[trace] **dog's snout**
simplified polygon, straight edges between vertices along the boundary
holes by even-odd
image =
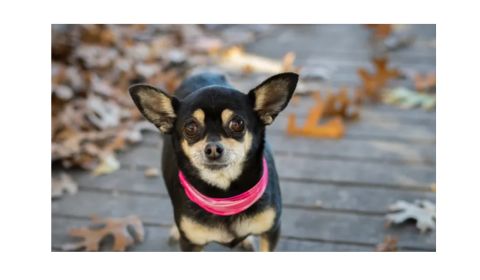
[[[224,149],[221,143],[217,142],[209,142],[205,147],[204,152],[208,159],[213,160],[219,159],[222,155],[224,151]]]

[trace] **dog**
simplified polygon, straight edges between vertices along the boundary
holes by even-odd
[[[287,105],[293,94],[299,78],[297,74],[288,72],[272,76],[245,94],[231,86],[223,75],[214,73],[202,73],[187,77],[171,95],[162,90],[146,84],[137,84],[130,87],[129,92],[135,104],[144,117],[156,126],[163,135],[162,170],[164,180],[172,203],[175,223],[171,233],[178,236],[181,251],[201,251],[209,242],[216,242],[232,248],[240,244],[244,249],[255,250],[252,236],[259,236],[259,251],[274,251],[280,235],[282,205],[279,181],[272,152],[265,140],[265,129]]]

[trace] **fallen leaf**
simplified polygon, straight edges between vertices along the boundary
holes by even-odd
[[[105,47],[93,45],[85,45],[87,44],[78,46],[75,50],[75,58],[81,60],[85,66],[85,67],[90,69],[97,68],[105,68],[110,67],[118,56],[118,52],[116,49]]]
[[[68,194],[72,195],[77,193],[78,187],[77,183],[67,174],[63,172],[57,177],[52,178],[52,198],[57,198],[62,197],[64,193],[68,193]]]
[[[417,228],[419,229],[421,233],[425,233],[426,231],[435,229],[436,213],[436,209],[435,204],[429,201],[425,200],[417,200],[413,203],[409,203],[405,201],[398,201],[388,207],[390,211],[395,211],[395,213],[391,213],[386,215],[387,225],[394,224],[399,224],[411,219],[415,220]]]
[[[150,167],[146,169],[145,168],[144,175],[147,177],[158,177],[160,172],[159,173],[159,169],[155,167]]]
[[[305,122],[302,126],[296,126],[296,115],[292,113],[288,117],[287,127],[286,131],[288,135],[295,136],[301,136],[317,138],[341,138],[344,134],[344,125],[341,117],[336,116],[328,120],[324,123],[319,123],[322,118],[323,118],[324,114],[325,105],[318,91],[313,95],[316,100],[316,104],[310,109]]]
[[[384,238],[384,241],[376,246],[376,251],[379,252],[393,252],[398,251],[397,245],[398,241],[398,239],[399,238],[388,235]]]
[[[374,37],[378,39],[384,39],[389,36],[392,31],[392,25],[390,24],[366,24],[366,26],[374,32]]]
[[[388,89],[383,93],[382,99],[384,103],[394,105],[404,109],[409,109],[417,107],[427,110],[431,110],[435,108],[436,104],[436,99],[435,95],[427,94],[414,91],[401,87],[397,87],[399,88]]]
[[[94,169],[93,174],[96,176],[113,173],[114,172],[120,168],[120,164],[113,154],[109,154],[107,155],[102,157],[98,166]]]
[[[57,97],[63,100],[67,100],[71,99],[74,95],[74,94],[73,90],[69,87],[64,85],[54,85],[53,87],[53,91]]]
[[[383,42],[387,50],[392,51],[400,49],[405,48],[413,44],[415,40],[415,36],[411,34],[400,34],[394,33],[393,35],[386,38]]]
[[[131,143],[137,143],[143,140],[142,132],[145,131],[149,131],[157,133],[159,133],[158,128],[157,128],[151,123],[147,121],[142,121],[135,123],[130,129],[126,131],[125,138],[127,140]]]
[[[282,61],[283,61],[283,71],[288,72],[298,72],[298,69],[295,69],[294,65],[293,65],[296,56],[294,52],[287,52],[289,53],[285,54]]]
[[[86,104],[87,112],[86,116],[90,122],[94,124],[98,129],[104,129],[118,126],[120,123],[120,118],[121,110],[119,106],[113,102],[104,100],[99,97],[90,94]]]
[[[148,79],[157,73],[161,72],[160,71],[160,67],[156,64],[149,64],[143,63],[139,63],[135,65],[135,70],[138,74],[142,76],[146,79]]]
[[[375,73],[370,73],[364,68],[360,68],[356,71],[360,77],[362,81],[362,93],[364,97],[368,97],[372,101],[380,101],[380,94],[382,90],[388,83],[392,79],[400,77],[400,71],[397,69],[390,69],[387,65],[389,60],[385,57],[381,57],[379,58],[374,58],[373,63],[375,67]]]
[[[326,97],[324,108],[324,116],[328,117],[329,116],[339,116],[346,120],[355,120],[359,118],[360,110],[356,102],[349,97],[347,88],[343,86],[337,93],[333,92],[329,92]]]
[[[232,71],[243,71],[263,73],[274,73],[276,74],[284,71],[284,66],[290,66],[285,64],[291,62],[293,63],[294,57],[293,52],[285,57],[286,62],[279,61],[264,57],[247,53],[240,47],[236,46],[228,49],[224,52],[220,61],[219,66],[227,70]]]
[[[414,77],[414,85],[416,90],[420,92],[434,91],[436,86],[436,74],[434,73],[431,73],[423,75],[417,73]]]
[[[91,80],[91,90],[94,92],[104,96],[110,96],[112,95],[114,90],[112,86],[106,81],[104,79],[100,79],[97,75],[92,75]]]
[[[62,250],[68,251],[84,249],[86,251],[99,251],[101,242],[108,236],[112,236],[114,241],[113,240],[112,251],[124,251],[136,242],[143,242],[145,233],[142,221],[137,216],[132,215],[122,218],[104,218],[92,217],[92,226],[88,227],[73,228],[69,232],[70,236],[83,239],[82,241],[71,243],[69,243],[62,245]],[[133,227],[134,237],[131,236],[127,227]]]

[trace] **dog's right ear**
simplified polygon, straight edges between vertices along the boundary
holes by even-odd
[[[157,88],[143,84],[137,84],[139,85],[134,85],[129,88],[129,92],[134,102],[145,118],[151,122],[163,133],[171,133],[176,117],[175,109],[178,108],[179,100],[173,96],[171,96]]]

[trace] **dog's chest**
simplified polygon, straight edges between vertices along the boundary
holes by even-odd
[[[202,245],[213,241],[223,243],[228,243],[237,238],[246,236],[250,234],[260,234],[266,232],[273,226],[276,214],[273,208],[268,208],[263,211],[254,215],[237,220],[228,227],[222,225],[216,226],[207,226],[199,223],[188,217],[184,216],[181,218],[180,227],[187,238],[193,243],[198,245]]]

